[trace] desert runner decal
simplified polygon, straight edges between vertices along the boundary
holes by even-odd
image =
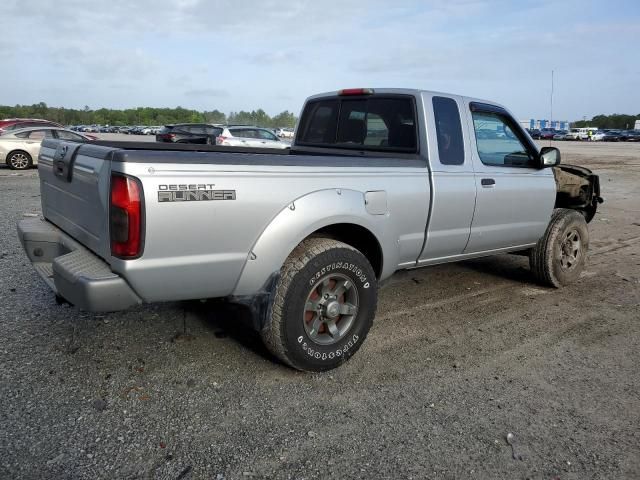
[[[172,202],[197,201],[236,200],[236,190],[217,190],[213,188],[216,184],[162,184],[158,186],[158,202]]]

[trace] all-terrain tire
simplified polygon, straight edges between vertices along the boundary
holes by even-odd
[[[373,268],[362,253],[347,244],[328,238],[309,238],[298,245],[285,262],[281,270],[270,315],[261,331],[262,340],[268,349],[284,363],[296,369],[317,372],[336,368],[350,358],[362,345],[371,327],[377,306],[377,280]],[[316,320],[328,319],[328,323],[314,329],[309,325]],[[356,314],[343,314],[343,309]],[[323,301],[326,311],[322,315]],[[310,304],[319,310],[310,309]],[[341,313],[335,314],[337,308]]]
[[[538,281],[545,285],[557,288],[573,282],[579,277],[585,265],[589,242],[589,235],[586,221],[583,215],[575,210],[567,209],[555,209],[545,233],[530,253],[530,269]]]

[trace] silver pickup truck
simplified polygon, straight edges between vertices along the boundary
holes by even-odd
[[[587,224],[594,216],[600,197],[598,177],[585,168],[560,165],[560,151],[550,147],[539,149],[506,108],[488,101],[425,91],[397,89],[349,89],[310,97],[304,105],[291,151],[107,141],[87,144],[45,139],[39,159],[43,219],[25,219],[18,224],[19,239],[36,270],[58,296],[86,311],[116,311],[147,302],[221,298],[247,305],[268,349],[285,363],[300,370],[321,371],[336,367],[353,355],[363,343],[375,316],[378,286],[396,271],[508,252],[527,253],[535,279],[556,288],[577,279],[584,265],[589,241]]]

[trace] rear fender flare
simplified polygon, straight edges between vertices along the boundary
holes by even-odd
[[[386,244],[381,240],[386,215],[370,215],[365,208],[364,194],[358,191],[342,189],[328,189],[311,193],[297,199],[281,210],[263,231],[253,246],[233,292],[233,296],[253,295],[264,290],[269,279],[280,270],[286,259],[299,243],[318,230],[331,225],[347,223],[358,225],[370,231],[378,240],[382,247]],[[385,250],[385,266],[397,260],[397,251],[391,253],[391,259]]]

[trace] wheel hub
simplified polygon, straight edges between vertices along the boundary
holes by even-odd
[[[324,316],[328,317],[333,319],[338,317],[340,313],[340,306],[339,302],[335,299],[331,299],[326,305],[324,308]]]
[[[560,264],[563,269],[568,270],[572,269],[579,261],[582,247],[580,235],[576,230],[572,230],[567,232],[560,246]]]
[[[357,289],[351,280],[343,274],[334,273],[324,277],[313,286],[308,294],[303,315],[303,323],[306,333],[313,342],[322,345],[331,345],[341,340],[347,333],[353,324],[358,312],[359,302]]]

